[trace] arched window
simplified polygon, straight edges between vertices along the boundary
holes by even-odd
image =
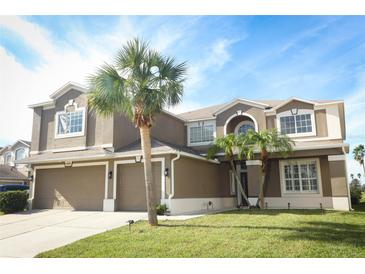
[[[9,164],[11,161],[11,153],[7,153],[4,158],[5,158],[5,164]]]
[[[24,148],[20,148],[16,150],[15,155],[15,160],[20,160],[25,158],[25,150]]]
[[[235,133],[236,135],[248,133],[246,132],[251,129],[254,131],[255,131],[255,126],[253,122],[251,121],[242,121],[237,125],[235,129]]]

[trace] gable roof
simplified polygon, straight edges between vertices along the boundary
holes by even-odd
[[[173,144],[168,142],[162,141],[152,137],[151,142],[151,146],[152,152],[162,152],[166,151],[167,153],[172,151],[170,150],[173,150],[180,151],[198,156],[202,155],[197,151],[191,148],[186,146]],[[117,152],[115,153],[122,152],[130,152],[128,153],[135,152],[142,152],[141,147],[141,140],[139,139],[130,144],[123,147],[114,152]]]
[[[21,143],[26,146],[29,147],[30,147],[31,143],[30,141],[27,141],[19,139],[20,140],[17,140],[12,146],[11,144],[11,148],[12,148],[19,143]]]
[[[17,169],[8,165],[0,165],[0,180],[28,180],[28,178],[17,170]]]
[[[11,148],[11,145],[7,145],[7,146],[1,148],[0,151],[0,155],[1,155],[5,152],[10,148]]]
[[[83,86],[80,84],[73,82],[69,82],[67,83],[58,89],[50,95],[51,100],[39,103],[28,105],[29,108],[33,108],[47,106],[54,106],[56,100],[60,97],[65,94],[72,89],[73,89],[86,93],[88,92],[87,88]]]
[[[316,105],[322,105],[340,102],[344,102],[340,100],[306,100],[298,98],[293,97],[285,100],[281,99],[281,100],[276,99],[274,100],[256,100],[252,101],[238,98],[230,102],[211,106],[206,107],[195,110],[181,113],[177,115],[189,121],[215,119],[216,115],[217,115],[237,103],[250,104],[251,105],[255,104],[259,106],[265,106],[265,110],[269,112],[274,111],[277,109],[294,100],[310,103]]]
[[[60,97],[72,89],[75,89],[84,93],[85,93],[88,91],[87,88],[79,84],[72,82],[68,82],[63,86],[50,95],[50,98],[54,100],[58,99]]]
[[[259,102],[248,100],[239,98],[237,99],[236,99],[227,104],[226,104],[220,109],[218,109],[215,113],[214,111],[214,115],[217,115],[223,112],[233,106],[240,103],[243,104],[259,108],[264,109],[267,107],[269,107],[269,105]]]

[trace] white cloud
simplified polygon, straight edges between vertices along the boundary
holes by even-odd
[[[0,18],[0,27],[4,28],[20,37],[28,47],[39,55],[40,64],[31,69],[27,68],[13,56],[11,52],[0,46],[0,105],[1,109],[0,122],[2,128],[7,130],[0,133],[0,142],[12,142],[18,139],[24,139],[31,140],[32,112],[27,105],[48,100],[51,93],[69,81],[78,82],[85,85],[86,76],[94,71],[96,67],[106,61],[111,61],[116,51],[127,40],[139,36],[148,31],[149,25],[145,24],[133,25],[130,19],[124,16],[120,17],[117,23],[111,26],[109,30],[101,35],[87,35],[78,25],[68,30],[67,37],[76,42],[72,44],[53,40],[51,33],[46,29],[21,17],[7,16]],[[161,28],[157,36],[153,41],[152,45],[160,50],[173,46],[183,35],[187,28],[183,30],[173,28],[167,29]],[[187,102],[178,107],[179,110],[187,109]],[[170,36],[173,31],[174,35]]]
[[[220,70],[225,64],[231,60],[231,55],[229,51],[230,46],[235,43],[244,39],[246,37],[242,37],[239,39],[227,39],[225,38],[215,41],[204,57],[199,62],[195,63],[189,68],[188,75],[188,79],[185,86],[188,93],[194,93],[200,86],[204,82],[205,78],[204,76],[207,70]]]
[[[84,43],[86,54],[70,46],[59,45],[54,41],[46,30],[41,27],[22,18],[16,17],[0,17],[0,26],[9,30],[19,35],[24,42],[34,51],[38,53],[41,60],[41,64],[32,69],[28,69],[24,65],[17,61],[13,55],[4,48],[0,46],[0,91],[1,113],[5,115],[0,115],[0,123],[6,131],[1,133],[1,139],[11,142],[20,138],[30,140],[31,136],[32,118],[32,111],[27,108],[27,105],[47,100],[50,94],[68,81],[74,81],[85,85],[85,80],[86,76],[94,71],[97,66],[110,58],[105,49],[101,50],[93,44],[92,38],[80,37],[80,44]],[[120,33],[119,37],[124,35]]]
[[[363,73],[358,76],[358,82],[354,91],[349,93],[349,94],[345,99],[345,107],[346,123],[347,135],[349,139],[356,139],[360,142],[365,143],[365,120],[363,115],[365,107],[365,73]]]

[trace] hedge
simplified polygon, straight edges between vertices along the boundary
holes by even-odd
[[[27,191],[8,191],[6,192],[1,192],[0,195],[0,211],[6,213],[11,213],[15,212],[22,211],[27,207],[28,194]]]

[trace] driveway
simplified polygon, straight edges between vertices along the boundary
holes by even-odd
[[[143,212],[111,212],[89,211],[51,210],[46,210],[34,211],[31,213],[9,214],[0,217],[0,257],[33,257],[41,252],[65,245],[86,237],[106,231],[120,226],[127,225],[127,220],[132,220],[136,221],[147,218],[147,214]]]
[[[59,247],[83,238],[125,225],[129,219],[135,221],[147,218],[147,214],[143,212],[105,212],[83,211],[57,210],[42,210],[29,213],[12,214],[0,216],[0,257],[33,257],[41,252]],[[192,216],[176,216],[166,217],[169,219],[186,219],[199,216],[198,215]]]

